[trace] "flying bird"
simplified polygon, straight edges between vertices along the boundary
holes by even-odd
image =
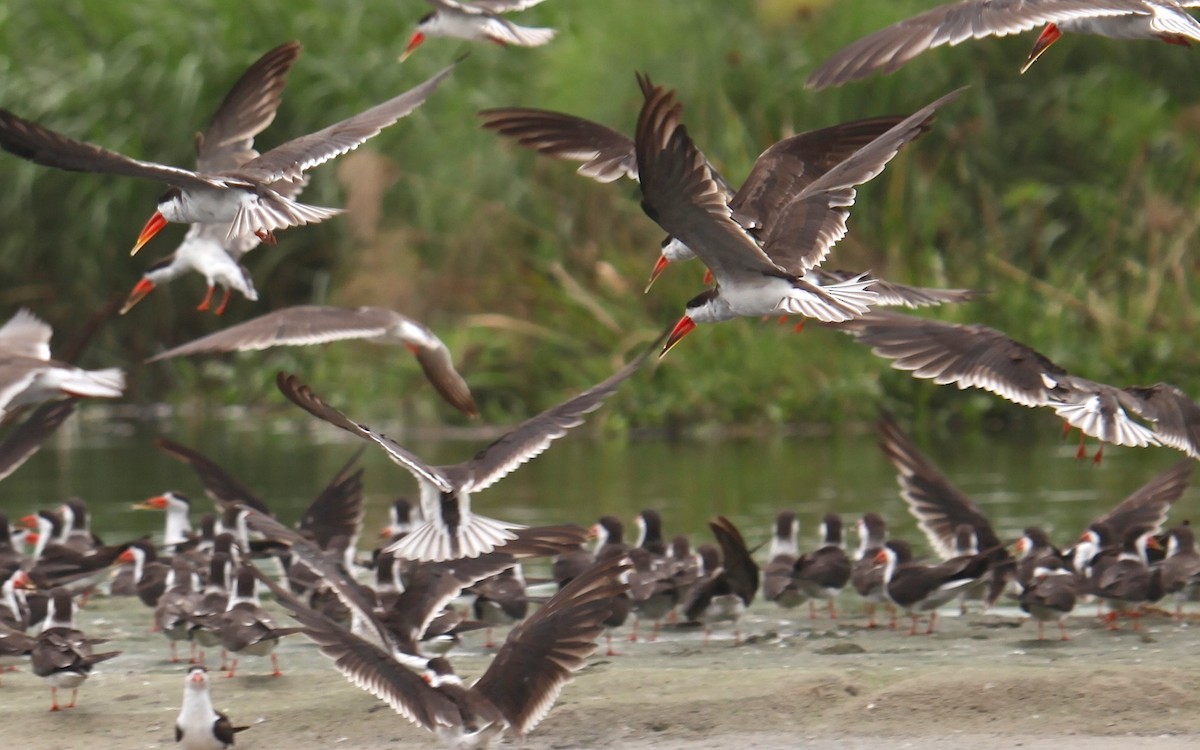
[[[52,359],[50,352],[51,327],[27,309],[22,308],[0,328],[0,421],[4,420],[20,408],[46,401],[72,397],[90,397],[115,398],[122,395],[125,385],[124,373],[120,369],[86,370]]]
[[[402,345],[415,355],[427,378],[447,402],[468,416],[478,417],[478,410],[465,381],[454,367],[448,348],[430,329],[417,321],[389,309],[374,307],[347,308],[328,306],[302,305],[280,309],[202,337],[149,358],[148,362],[208,352],[257,351],[277,346],[312,345],[350,339],[363,339],[379,344]]]
[[[293,226],[316,223],[339,214],[342,210],[305,205],[288,197],[304,178],[306,171],[354,149],[417,108],[454,69],[453,63],[411,90],[342,121],[287,142],[236,167],[196,171],[144,161],[73,139],[0,108],[0,148],[31,162],[64,170],[128,176],[166,183],[171,187],[159,200],[157,211],[145,225],[132,252],[136,252],[169,222],[220,224],[227,227],[226,240],[252,236],[267,242],[273,241],[273,232]]]
[[[556,31],[550,28],[520,26],[504,18],[501,14],[520,11],[540,4],[544,0],[479,0],[469,1],[449,0],[425,0],[435,9],[420,19],[414,32],[399,59],[403,61],[410,55],[429,37],[451,37],[474,41],[488,41],[504,46],[511,45],[529,47],[544,45],[554,38]]]
[[[643,80],[645,102],[639,116],[635,142],[643,210],[670,235],[687,245],[711,270],[718,284],[693,298],[664,344],[663,355],[700,323],[718,322],[736,317],[798,314],[828,322],[841,322],[865,315],[877,298],[864,274],[823,287],[804,277],[807,271],[822,264],[835,243],[845,235],[847,219],[859,185],[878,175],[904,144],[919,136],[933,113],[960,93],[953,92],[916,112],[857,150],[778,206],[760,221],[766,230],[760,237],[750,233],[758,225],[754,217],[737,218],[703,156],[680,121],[682,107],[675,100],[674,93]]]
[[[805,86],[816,89],[840,85],[865,78],[876,72],[891,73],[925,50],[944,45],[956,45],[970,39],[1015,34],[1043,27],[1021,70],[1023,74],[1064,32],[1096,35],[1120,39],[1159,39],[1168,43],[1186,46],[1191,42],[1200,42],[1200,24],[1183,9],[1200,6],[1196,0],[979,0],[962,0],[928,10],[860,39],[833,55],[808,77]]]
[[[886,116],[853,121],[802,133],[780,140],[761,153],[740,189],[735,189],[709,164],[710,173],[731,208],[735,220],[753,229],[755,236],[762,234],[778,209],[830,169],[902,121],[902,117]],[[516,141],[520,145],[556,159],[583,162],[576,172],[606,184],[624,177],[638,181],[636,146],[634,140],[602,124],[563,113],[537,109],[511,107],[481,110],[482,127]],[[915,307],[967,300],[975,294],[970,290],[947,290],[910,287],[875,279],[870,289],[881,296],[877,303]],[[670,263],[695,258],[694,252],[677,239],[669,236],[661,244],[660,255],[652,271],[646,291]],[[826,286],[858,275],[812,269],[814,282]]]
[[[313,415],[379,446],[396,463],[408,470],[419,483],[423,518],[410,533],[386,548],[397,557],[435,562],[460,557],[475,557],[499,547],[516,538],[520,525],[488,518],[471,512],[470,496],[489,487],[547,449],[551,443],[582,423],[585,415],[599,408],[641,365],[649,354],[647,350],[607,379],[580,394],[525,421],[465,462],[446,466],[431,466],[393,440],[350,418],[325,402],[295,376],[280,372],[276,383],[284,396]]]
[[[290,68],[300,54],[301,46],[295,42],[288,42],[266,53],[247,69],[224,98],[206,129],[195,138],[197,172],[206,173],[236,170],[259,156],[253,145],[254,138],[275,119]],[[220,223],[198,223],[192,225],[180,246],[169,256],[151,266],[133,288],[119,313],[124,314],[157,287],[190,271],[204,275],[208,291],[197,310],[209,310],[216,285],[224,289],[223,299],[216,309],[217,314],[223,314],[232,290],[252,301],[257,300],[257,293],[249,273],[239,259],[259,244],[259,238],[253,234],[228,239],[228,225]],[[288,199],[295,199],[306,182],[303,178],[294,182],[279,183],[277,190]]]

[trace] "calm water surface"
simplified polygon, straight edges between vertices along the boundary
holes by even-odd
[[[799,511],[806,545],[813,541],[821,514],[831,510],[853,517],[870,510],[883,513],[898,534],[913,537],[915,528],[897,491],[895,473],[870,434],[850,436],[694,442],[611,441],[570,436],[477,497],[473,506],[481,513],[528,524],[570,522],[587,525],[606,513],[631,521],[639,510],[652,507],[663,513],[670,534],[682,531],[706,539],[705,520],[721,512],[742,526],[751,545],[767,539],[770,520],[781,507]],[[85,413],[3,484],[0,505],[11,517],[49,506],[73,494],[86,498],[94,512],[93,529],[110,541],[161,530],[160,514],[129,510],[130,504],[172,488],[193,497],[193,521],[212,507],[190,469],[154,448],[153,437],[162,433],[211,457],[263,497],[281,519],[291,523],[362,442],[324,424],[266,418],[150,425],[99,419]],[[1025,525],[1041,524],[1062,542],[1076,537],[1089,521],[1183,457],[1170,449],[1107,449],[1101,466],[1073,459],[1076,442],[1060,443],[1054,419],[1048,418],[1031,434],[917,437],[920,447],[956,485],[985,509],[1002,536],[1014,538]],[[368,534],[384,522],[391,498],[402,493],[415,497],[415,482],[379,450],[370,445],[364,455]],[[488,441],[432,441],[401,437],[396,438],[427,460],[450,464],[466,459]],[[1197,492],[1191,490],[1175,507],[1173,522],[1196,515]]]

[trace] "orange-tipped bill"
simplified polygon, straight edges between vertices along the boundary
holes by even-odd
[[[1062,33],[1055,24],[1052,23],[1047,25],[1038,38],[1024,65],[1020,68],[1020,73],[1024,74],[1041,55],[1054,43],[1062,36]]]
[[[155,288],[154,282],[146,278],[142,278],[134,287],[131,291],[127,299],[121,308],[119,314],[124,315]]]
[[[659,356],[660,358],[666,355],[679,341],[696,327],[696,324],[690,316],[685,315],[680,319],[672,330]]]
[[[159,495],[147,499],[139,503],[132,504],[130,509],[157,510],[164,510],[169,506],[165,495]]]
[[[409,56],[425,41],[426,37],[424,33],[418,31],[413,34],[408,43],[405,49],[399,57],[397,61],[402,62]]]
[[[144,226],[130,254],[135,256],[139,250],[163,228],[167,225],[167,221],[159,211],[156,211]]]
[[[651,287],[669,264],[670,262],[665,255],[660,255],[653,269],[648,282],[644,290],[644,293],[648,293]]]

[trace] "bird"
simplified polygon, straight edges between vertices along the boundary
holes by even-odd
[[[21,408],[47,401],[73,397],[118,398],[124,393],[125,377],[121,368],[86,370],[52,359],[50,349],[51,327],[26,308],[20,308],[0,329],[0,421],[6,421]]]
[[[680,122],[681,108],[672,91],[653,85],[643,77],[645,100],[638,119],[635,142],[643,211],[671,236],[686,244],[712,272],[718,284],[693,298],[665,342],[661,357],[700,323],[718,322],[741,316],[799,314],[828,322],[845,321],[865,314],[877,298],[863,276],[823,287],[804,278],[804,272],[822,263],[834,244],[845,234],[845,223],[858,185],[876,176],[903,145],[921,133],[932,113],[959,94],[951,93],[900,122],[823,174],[776,210],[761,238],[748,233],[754,222],[736,220],[705,159]]]
[[[514,532],[520,525],[491,519],[471,513],[470,496],[490,486],[547,449],[552,442],[583,422],[584,415],[598,409],[642,364],[650,353],[649,348],[627,365],[599,384],[525,421],[465,462],[444,466],[431,466],[386,436],[356,422],[326,403],[294,375],[279,372],[277,386],[284,396],[313,415],[379,446],[393,461],[412,473],[420,486],[422,519],[409,534],[386,548],[399,557],[437,562],[458,557],[474,557],[503,545],[516,537]]]
[[[22,422],[7,433],[0,442],[0,480],[6,478],[19,468],[40,449],[43,444],[75,411],[78,399],[72,397],[65,400],[46,403],[31,412]],[[0,534],[0,566],[4,561],[3,545],[10,543],[7,536]]]
[[[281,637],[298,632],[298,628],[280,628],[260,605],[257,593],[257,579],[252,569],[246,566],[238,569],[234,579],[234,589],[229,597],[226,611],[215,617],[217,631],[222,647],[234,655],[226,677],[235,677],[240,654],[244,653],[256,656],[269,656],[272,663],[272,676],[282,676],[275,650]]]
[[[797,607],[808,598],[801,590],[793,575],[799,552],[797,538],[799,531],[799,521],[794,511],[784,510],[777,513],[768,553],[768,562],[762,572],[763,579],[762,590],[764,600],[774,602],[779,606],[786,609]]]
[[[528,47],[541,46],[551,41],[557,32],[550,28],[521,26],[507,20],[500,14],[521,11],[539,4],[544,0],[425,0],[435,9],[419,19],[417,26],[399,59],[401,63],[410,55],[429,37],[451,37],[474,41],[490,41],[501,46],[510,45]]]
[[[94,653],[93,646],[105,643],[105,639],[90,638],[74,627],[74,603],[69,592],[65,588],[57,587],[51,590],[47,618],[30,655],[33,673],[50,682],[52,700],[51,711],[75,707],[79,687],[87,678],[95,665],[120,655],[121,651]],[[60,706],[57,699],[58,688],[72,688],[71,702],[65,706]]]
[[[1182,619],[1182,607],[1184,603],[1200,599],[1200,552],[1197,551],[1194,533],[1189,525],[1183,524],[1170,529],[1168,538],[1166,556],[1162,564],[1162,583],[1165,593],[1174,595],[1177,603],[1175,615],[1177,619]]]
[[[210,692],[210,679],[206,668],[201,665],[192,665],[186,674],[182,705],[175,723],[175,740],[180,750],[223,750],[234,746],[236,733],[248,730],[249,726],[233,726],[227,715],[214,709]]]
[[[259,156],[253,147],[253,139],[274,120],[291,67],[300,54],[300,45],[290,41],[266,53],[247,69],[226,95],[204,132],[195,135],[196,170],[202,174],[235,170]],[[189,229],[183,241],[174,253],[149,267],[132,289],[119,313],[123,315],[156,288],[190,271],[204,275],[208,290],[197,311],[209,310],[216,285],[224,289],[223,299],[214,311],[223,315],[232,291],[239,291],[247,300],[256,301],[258,296],[248,270],[239,262],[242,256],[259,245],[260,238],[252,234],[236,238],[228,238],[228,225],[220,223],[194,223]],[[297,198],[305,183],[304,178],[276,186],[280,193],[291,200]]]
[[[795,562],[793,576],[801,592],[809,601],[811,618],[816,619],[816,599],[826,599],[830,619],[837,618],[834,600],[849,581],[852,573],[852,563],[844,548],[841,517],[834,513],[827,513],[820,524],[821,546],[803,555]]]
[[[1082,33],[1120,39],[1159,39],[1165,42],[1184,46],[1200,40],[1200,24],[1183,9],[1200,4],[1193,0],[959,0],[918,14],[860,39],[839,51],[819,66],[806,80],[806,87],[817,89],[840,85],[865,78],[876,72],[892,73],[924,50],[990,36],[1005,36],[1044,27],[1019,72],[1024,73],[1064,33]]]
[[[1021,609],[1029,614],[1037,623],[1039,641],[1044,639],[1044,622],[1056,621],[1063,641],[1070,640],[1063,621],[1073,610],[1077,599],[1076,588],[1076,579],[1073,571],[1061,560],[1049,559],[1041,562],[1033,569],[1029,583],[1022,591],[1018,598]]]
[[[618,556],[598,564],[556,593],[546,604],[511,631],[484,674],[470,687],[455,675],[449,662],[441,656],[424,662],[421,675],[411,670],[389,649],[362,638],[305,606],[281,589],[270,583],[280,602],[300,623],[304,632],[351,682],[381,699],[408,720],[436,734],[448,746],[456,748],[485,747],[505,733],[521,739],[547,715],[564,686],[594,651],[614,597],[629,589],[620,579],[629,568],[628,562]]]
[[[911,550],[905,541],[892,539],[877,553],[876,561],[884,565],[884,593],[887,599],[910,615],[912,624],[909,635],[916,635],[920,612],[930,612],[927,634],[934,633],[938,608],[960,595],[963,589],[972,584],[986,572],[989,562],[987,556],[982,554],[967,558],[953,558],[935,565],[925,565],[911,560]]]
[[[716,186],[732,209],[734,219],[760,234],[767,230],[775,212],[819,177],[905,119],[894,115],[853,121],[805,132],[781,140],[760,153],[740,189],[735,189],[709,163],[708,167]],[[636,141],[604,125],[568,114],[540,109],[510,107],[479,110],[482,127],[515,140],[518,144],[554,158],[583,162],[576,172],[605,184],[624,177],[638,181]],[[874,279],[871,289],[881,296],[876,303],[916,307],[969,300],[975,296],[974,290],[920,288]],[[669,236],[662,241],[659,256],[650,275],[647,291],[670,263],[695,258],[693,250],[676,238]],[[858,274],[813,269],[809,271],[810,280],[824,287],[845,281]]]
[[[469,417],[477,417],[479,413],[466,382],[454,367],[449,350],[441,339],[422,323],[389,309],[378,307],[345,308],[332,306],[299,305],[279,309],[212,333],[153,356],[147,362],[161,361],[175,357],[222,351],[257,351],[277,346],[310,345],[350,339],[363,339],[373,343],[403,346],[415,355],[427,378],[447,402]]]
[[[988,570],[992,580],[985,597],[989,605],[996,601],[1015,572],[1015,563],[994,529],[985,511],[952,483],[927,456],[923,454],[890,414],[884,413],[878,421],[881,448],[896,470],[901,497],[930,544],[943,560],[963,560],[977,556],[982,549],[990,563]]]
[[[705,575],[694,584],[682,606],[687,621],[704,623],[706,629],[705,642],[709,640],[712,625],[719,622],[734,622],[735,645],[741,642],[740,618],[753,601],[760,584],[760,570],[750,553],[739,530],[725,516],[719,516],[708,524],[720,547],[719,563],[706,569]]]
[[[876,608],[879,603],[885,601],[883,590],[884,583],[883,576],[884,568],[877,560],[877,556],[887,540],[887,523],[879,513],[868,512],[859,519],[856,526],[860,542],[851,571],[851,584],[864,601],[864,606],[868,616],[868,628],[876,628]],[[895,629],[895,610],[888,603],[892,613],[891,628]]]
[[[993,328],[978,324],[954,324],[888,311],[873,310],[865,316],[837,324],[820,324],[847,333],[881,357],[893,360],[891,367],[912,372],[913,377],[932,380],[939,385],[954,384],[960,389],[981,388],[1027,408],[1052,408],[1068,425],[1104,443],[1136,447],[1161,445],[1176,448],[1195,458],[1200,457],[1200,406],[1175,386],[1166,383],[1119,388],[1075,376],[1034,349]],[[1086,456],[1081,442],[1078,458]],[[1102,449],[1092,460],[1101,461]]]
[[[354,149],[420,106],[452,71],[456,62],[407,92],[318,131],[291,140],[235,168],[204,172],[143,161],[69,137],[0,108],[0,148],[17,156],[41,165],[65,170],[128,176],[169,184],[170,188],[159,200],[157,210],[143,228],[131,252],[135,253],[169,222],[223,224],[228,240],[252,235],[271,243],[275,230],[319,222],[342,213],[338,210],[301,204],[285,195],[308,170]]]
[[[1126,613],[1133,618],[1133,631],[1140,630],[1140,608],[1143,603],[1159,601],[1164,593],[1160,567],[1150,568],[1147,556],[1147,548],[1162,549],[1155,538],[1155,529],[1151,527],[1137,526],[1127,530],[1115,548],[1120,551],[1102,564],[1092,560],[1091,592],[1104,599],[1109,604],[1110,612],[1107,618],[1109,629],[1117,630],[1117,619],[1120,614]]]

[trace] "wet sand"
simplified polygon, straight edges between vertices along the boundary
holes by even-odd
[[[1196,669],[1200,629],[1160,616],[1145,618],[1143,632],[1108,632],[1093,618],[1094,606],[1081,606],[1069,624],[1073,640],[1036,642],[1034,627],[1013,610],[941,618],[937,635],[908,637],[907,631],[867,630],[852,598],[843,596],[843,618],[810,620],[805,609],[786,612],[758,602],[742,626],[748,641],[735,647],[731,633],[718,631],[706,646],[699,631],[667,631],[657,643],[617,643],[620,656],[595,656],[523,745],[532,750],[567,748],[838,748],[975,748],[1184,748],[1200,743],[1200,670]],[[90,634],[107,637],[126,654],[102,665],[81,689],[78,708],[51,714],[47,686],[27,670],[4,674],[0,697],[4,749],[171,748],[186,666],[168,663],[165,638],[148,632],[151,611],[132,599],[96,598],[80,616],[79,625]],[[243,658],[235,678],[213,677],[214,703],[237,723],[253,727],[238,736],[237,748],[439,748],[438,741],[347,681],[302,636],[292,636],[279,648],[284,677],[272,678],[268,659]],[[489,661],[477,635],[451,656],[460,674],[475,677]]]

